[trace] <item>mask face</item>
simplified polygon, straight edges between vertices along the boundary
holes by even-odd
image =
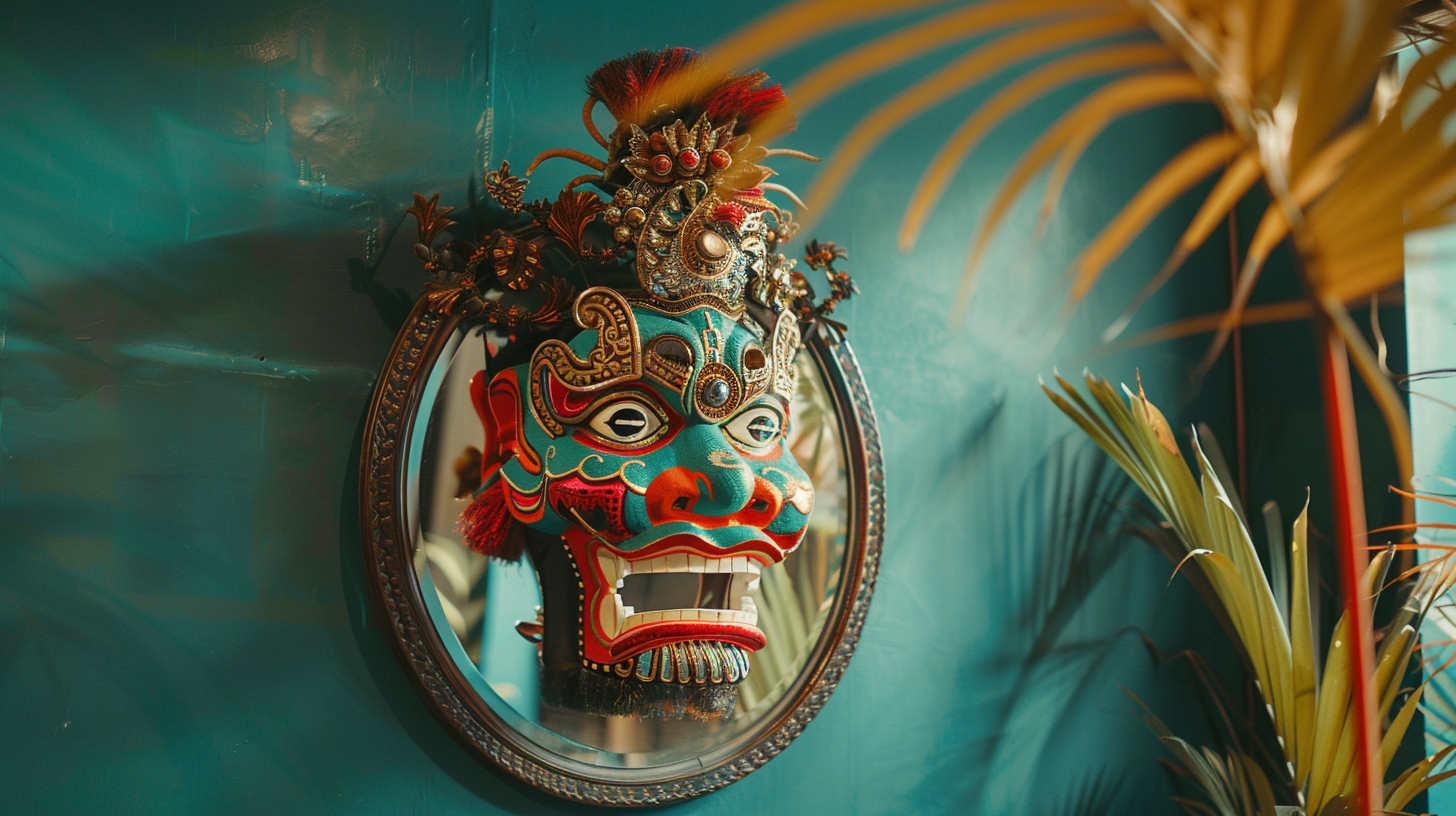
[[[631,304],[610,289],[584,292],[577,306],[578,321],[587,328],[569,343],[544,342],[529,364],[502,371],[475,393],[488,440],[486,490],[500,489],[511,517],[537,533],[556,539],[569,556],[571,576],[550,576],[538,569],[542,581],[575,580],[580,607],[579,641],[582,670],[641,683],[735,684],[748,674],[747,654],[766,644],[749,593],[757,587],[761,570],[781,561],[802,540],[813,501],[813,486],[786,446],[798,330],[790,316],[770,333],[708,305],[673,315],[647,305]]]

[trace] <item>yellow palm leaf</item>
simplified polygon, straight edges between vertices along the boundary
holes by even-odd
[[[854,48],[814,69],[788,89],[787,95],[797,114],[802,114],[845,88],[874,74],[888,70],[936,49],[1012,25],[1043,17],[1067,18],[1088,15],[1124,12],[1126,7],[1119,0],[994,0],[989,2],[945,13]]]
[[[845,136],[821,175],[816,180],[809,197],[811,211],[817,213],[838,195],[853,174],[881,141],[909,120],[1011,64],[1074,44],[1134,30],[1141,26],[1137,14],[1121,13],[1051,24],[1002,38],[987,46],[973,51],[895,96],[877,108]]]
[[[1165,46],[1155,43],[1116,46],[1074,54],[1035,69],[1006,87],[976,109],[941,146],[915,188],[903,219],[899,237],[900,248],[905,252],[912,249],[933,209],[940,201],[959,168],[985,135],[1015,112],[1039,97],[1062,85],[1096,75],[1134,68],[1149,68],[1169,64],[1175,56]]]
[[[1236,156],[1243,148],[1242,140],[1230,133],[1221,133],[1206,137],[1188,147],[1164,165],[1086,248],[1074,263],[1072,270],[1074,278],[1069,297],[1073,301],[1081,299],[1104,270],[1158,214],[1190,188],[1210,175]]]
[[[965,274],[955,308],[959,309],[970,292],[976,272],[993,235],[1014,201],[1025,187],[1050,158],[1086,126],[1095,127],[1111,115],[1122,114],[1177,101],[1197,101],[1207,99],[1206,92],[1195,76],[1183,71],[1162,71],[1153,73],[1134,75],[1111,83],[1090,96],[1058,120],[1022,157],[1002,184],[982,221],[967,261]]]
[[[1107,344],[1119,337],[1143,303],[1172,277],[1192,253],[1206,241],[1224,218],[1261,177],[1261,169],[1257,152],[1244,151],[1224,172],[1178,241],[1172,254],[1152,280],[1136,295],[1123,312],[1103,333],[1102,341]]]

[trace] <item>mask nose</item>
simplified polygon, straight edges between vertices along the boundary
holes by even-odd
[[[679,457],[682,464],[662,472],[649,485],[644,498],[650,523],[657,524],[673,521],[688,521],[706,529],[738,525],[765,528],[781,510],[783,499],[778,489],[766,480],[755,476],[744,459],[726,443],[720,430],[714,426],[698,426],[689,440],[680,432],[678,441],[690,455]]]

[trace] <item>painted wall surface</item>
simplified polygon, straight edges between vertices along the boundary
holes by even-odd
[[[1456,330],[1449,317],[1456,312],[1456,287],[1452,286],[1450,273],[1456,246],[1456,234],[1446,230],[1412,237],[1407,242],[1407,285],[1411,372],[1439,372],[1453,368],[1453,350],[1456,346]],[[1456,400],[1456,383],[1440,374],[1415,381],[1410,388],[1417,488],[1434,493],[1450,494],[1449,479],[1456,478],[1456,416],[1452,416]],[[1451,508],[1424,501],[1418,505],[1418,522],[1456,524],[1456,515]],[[1429,807],[1433,813],[1450,812],[1456,807],[1456,787],[1447,782],[1432,790]],[[1456,632],[1445,620],[1431,620],[1425,628],[1425,637],[1432,641],[1456,638]],[[1430,531],[1426,540],[1447,544],[1452,543],[1449,531]],[[1447,691],[1442,701],[1448,707],[1452,702]]]
[[[430,717],[396,664],[367,603],[355,516],[359,432],[377,370],[422,279],[403,212],[416,189],[462,204],[469,179],[506,157],[519,169],[542,148],[592,148],[578,121],[585,74],[604,61],[640,47],[705,46],[772,3],[685,7],[660,3],[323,1],[179,3],[24,1],[7,9],[0,45],[0,572],[0,806],[6,813],[572,813],[585,811],[504,780],[458,747]],[[682,813],[935,813],[1174,812],[1158,746],[1122,686],[1193,740],[1207,734],[1186,664],[1157,665],[1143,639],[1169,654],[1193,646],[1226,658],[1218,631],[1163,558],[1128,534],[1127,485],[1037,390],[1036,375],[1083,367],[1131,382],[1135,367],[1171,420],[1204,420],[1231,440],[1230,376],[1222,364],[1197,389],[1187,386],[1201,338],[1094,357],[1095,337],[1164,258],[1182,222],[1161,219],[1072,318],[1059,342],[1046,342],[1068,260],[1161,161],[1219,124],[1211,110],[1190,107],[1136,116],[1113,127],[1071,177],[1061,216],[1034,236],[1035,200],[1024,203],[996,243],[974,298],[958,324],[950,313],[969,233],[1013,158],[1083,87],[1025,110],[975,154],[914,254],[897,252],[893,232],[924,160],[963,115],[1011,77],[1001,75],[895,133],[813,234],[845,245],[862,295],[841,310],[877,405],[886,455],[889,518],[881,578],[858,655],[822,715],[778,758],[730,789],[672,809]],[[787,145],[827,155],[848,127],[899,87],[953,56],[945,52],[872,80],[808,115]],[[1217,240],[1140,315],[1135,330],[1215,309],[1227,295],[1228,253]],[[834,51],[883,31],[874,24],[839,33],[764,66],[787,84]],[[574,169],[553,161],[533,181],[538,196],[561,185]],[[804,190],[814,169],[785,167],[783,182]]]

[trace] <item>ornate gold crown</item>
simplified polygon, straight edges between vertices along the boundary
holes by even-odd
[[[579,267],[593,285],[602,285],[616,269],[631,268],[637,286],[608,283],[644,305],[673,314],[707,304],[737,317],[752,303],[776,314],[791,310],[803,323],[828,325],[835,334],[844,327],[827,318],[837,304],[855,291],[847,273],[835,271],[833,264],[845,254],[832,244],[811,241],[806,249],[808,267],[825,272],[831,290],[816,304],[812,289],[793,261],[776,250],[797,231],[792,212],[771,202],[765,194],[778,193],[803,206],[790,189],[767,181],[774,173],[761,163],[774,155],[818,161],[802,152],[753,145],[747,130],[755,120],[785,104],[779,85],[765,86],[766,74],[725,75],[688,99],[669,105],[659,104],[656,91],[695,63],[696,53],[676,47],[658,52],[642,51],[608,63],[587,78],[588,98],[582,112],[585,129],[607,152],[605,160],[566,148],[543,151],[526,170],[527,177],[547,158],[570,158],[596,171],[573,178],[553,201],[525,202],[526,181],[511,175],[508,162],[485,175],[485,190],[514,221],[497,227],[477,223],[477,241],[452,240],[437,248],[436,237],[456,224],[434,198],[415,197],[421,237],[415,249],[435,276],[430,296],[477,313],[505,328],[554,326],[566,316],[571,303],[570,267]],[[605,138],[592,121],[593,108],[600,103],[616,118],[616,128]],[[609,202],[579,187],[588,183],[610,194]],[[517,297],[534,291],[535,299]]]

